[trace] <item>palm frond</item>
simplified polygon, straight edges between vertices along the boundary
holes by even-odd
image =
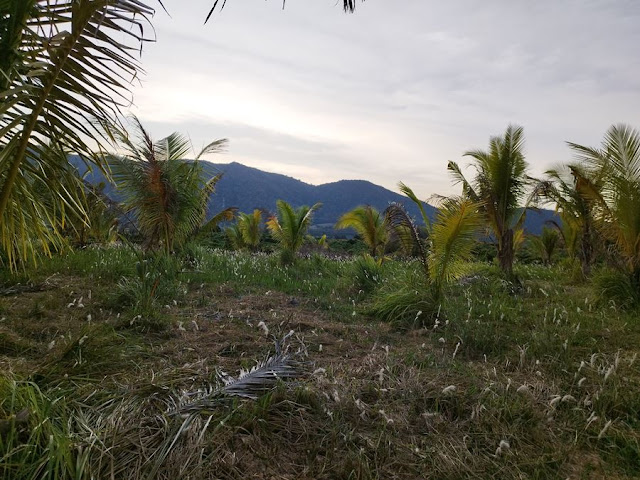
[[[247,214],[241,213],[238,219],[238,226],[242,236],[243,243],[251,249],[256,250],[260,244],[261,234],[261,227],[263,211],[255,208],[253,214]]]
[[[276,352],[258,363],[249,370],[242,370],[236,379],[223,373],[220,377],[223,384],[214,388],[188,393],[178,400],[175,407],[168,413],[181,415],[195,412],[199,413],[218,406],[227,397],[239,397],[254,400],[275,387],[279,382],[301,377],[304,373],[304,364],[286,351],[282,351],[281,346],[286,338],[281,341],[276,341]]]
[[[606,237],[613,242],[624,259],[628,272],[640,279],[640,131],[623,124],[611,126],[606,132],[600,149],[569,143],[577,158],[587,166],[583,171],[572,171],[578,182],[577,187],[588,197],[594,200],[602,213],[600,228]]]
[[[478,195],[470,184],[465,177],[457,163],[449,160],[447,168],[451,173],[454,178],[454,184],[461,183],[463,187],[463,194],[469,197],[473,201],[479,202],[480,200]],[[466,155],[474,156],[468,151]]]
[[[481,214],[479,210],[479,204],[463,197],[453,197],[445,201],[440,207],[432,232],[432,249],[429,258],[431,276],[439,290],[444,283],[462,274],[461,266],[470,259],[472,250],[477,241],[477,235],[483,223]]]
[[[208,231],[214,228],[219,221],[232,219],[236,209],[232,207],[222,211],[203,226],[210,196],[222,176],[222,172],[205,181],[203,177],[203,169],[199,161],[187,161],[182,159],[190,150],[190,143],[186,137],[177,133],[173,133],[167,137],[155,142],[136,117],[132,117],[133,135],[125,132],[118,136],[127,153],[124,157],[116,158],[112,161],[113,175],[116,185],[122,192],[126,209],[133,214],[138,228],[146,239],[148,246],[163,244],[166,252],[170,252],[175,243],[182,244],[186,239],[200,231]],[[212,153],[227,141],[215,141],[204,149]]]
[[[48,147],[54,141],[88,159],[99,160],[87,142],[87,138],[97,140],[99,150],[112,138],[113,126],[119,122],[121,106],[130,104],[129,93],[131,82],[141,72],[135,53],[145,40],[144,29],[153,13],[152,9],[139,0],[115,0],[99,2],[90,0],[10,0],[0,22],[0,61],[2,68],[0,83],[0,238],[2,250],[9,253],[12,269],[20,259],[35,255],[33,239],[60,242],[59,230],[47,227],[60,211],[53,213],[33,205],[35,184],[45,179],[49,191],[54,195],[65,195],[55,177],[45,178],[35,164],[43,166],[49,162]]]
[[[456,182],[463,184],[463,195],[479,205],[498,243],[498,255],[501,266],[507,275],[511,275],[514,255],[513,246],[513,228],[523,222],[526,211],[520,204],[528,184],[527,165],[524,156],[524,132],[521,126],[509,125],[502,136],[491,136],[487,151],[477,149],[468,151],[464,155],[473,158],[476,171],[476,175],[472,184],[466,180],[457,164],[450,162],[448,168],[452,173]]]
[[[227,0],[215,0],[212,7],[207,15],[205,19],[205,25],[208,21],[218,7],[222,10],[226,6]],[[356,0],[343,0],[343,8],[345,12],[354,12],[356,8]],[[282,0],[282,7],[284,10],[286,0]]]
[[[221,211],[216,214],[199,228],[199,231],[203,233],[210,232],[216,229],[220,223],[227,221],[233,221],[239,208],[235,207],[230,207]]]
[[[430,233],[431,227],[431,222],[424,208],[423,202],[419,200],[411,188],[406,185],[402,182],[398,183],[398,187],[402,193],[406,195],[409,199],[413,201],[419,209],[428,234]]]
[[[410,253],[416,251],[419,259],[428,278],[429,275],[428,248],[424,241],[421,239],[415,223],[402,205],[397,203],[391,203],[384,212],[386,223],[388,227],[398,238],[405,252]]]
[[[213,154],[223,153],[227,148],[229,143],[228,139],[218,139],[205,146],[200,152],[196,155],[195,160],[200,160],[204,155]]]
[[[289,203],[279,199],[276,203],[278,214],[277,216],[272,216],[266,223],[267,227],[274,239],[280,243],[282,250],[294,255],[298,248],[303,244],[306,232],[311,224],[312,217],[314,212],[321,207],[322,203],[317,203],[310,207],[306,206],[299,207],[296,211]]]
[[[371,256],[376,256],[383,253],[384,247],[388,239],[387,230],[385,223],[384,216],[374,208],[369,205],[364,206],[359,206],[348,212],[342,215],[333,228],[340,229],[353,228],[363,239],[369,248]]]

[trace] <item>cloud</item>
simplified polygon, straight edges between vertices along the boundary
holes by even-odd
[[[219,133],[232,139],[227,158],[301,177],[313,183],[349,178],[364,178],[394,189],[398,180],[404,180],[423,196],[454,191],[446,172],[446,160],[459,160],[466,149],[487,147],[489,136],[501,133],[510,122],[523,124],[526,133],[528,158],[534,175],[571,156],[563,141],[567,140],[596,145],[609,125],[621,121],[635,123],[640,106],[640,57],[636,51],[640,40],[640,4],[634,0],[573,0],[530,2],[462,0],[455,3],[417,0],[366,2],[352,15],[344,15],[334,1],[288,2],[283,12],[280,1],[252,2],[233,0],[206,25],[201,24],[207,9],[198,12],[183,7],[181,2],[166,0],[172,19],[159,12],[156,19],[158,42],[146,49],[142,62],[149,73],[135,95],[135,112],[161,132],[189,131],[197,145]]]

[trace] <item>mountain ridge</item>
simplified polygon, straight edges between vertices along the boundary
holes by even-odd
[[[236,162],[226,163],[215,163],[207,161],[201,161],[205,178],[209,178],[219,173],[224,173],[209,200],[208,217],[227,207],[236,207],[243,212],[250,212],[257,208],[272,212],[276,212],[276,201],[281,198],[296,207],[303,205],[312,205],[319,202],[323,205],[314,215],[312,233],[333,236],[350,235],[343,231],[334,231],[333,226],[343,214],[360,205],[370,205],[382,212],[390,203],[402,203],[410,214],[421,224],[421,214],[416,205],[404,196],[364,179],[345,179],[318,185],[313,185],[287,175],[265,171]],[[545,221],[558,218],[551,210],[530,210],[525,221],[525,231],[534,234],[539,234]],[[95,170],[87,175],[87,180],[92,183],[104,182],[105,178],[99,171]],[[108,185],[104,192],[113,199],[118,200],[120,196],[114,185]],[[437,214],[437,208],[424,202],[425,209],[430,219],[434,220]],[[77,157],[70,160],[83,175],[87,169]]]

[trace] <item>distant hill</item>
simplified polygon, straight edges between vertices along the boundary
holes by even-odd
[[[267,172],[237,163],[221,164],[202,162],[206,177],[210,177],[220,172],[224,173],[209,201],[209,212],[212,214],[224,208],[235,206],[244,212],[250,212],[257,207],[275,213],[277,199],[283,199],[296,207],[321,202],[322,206],[315,215],[313,233],[341,234],[333,231],[332,227],[341,215],[359,205],[371,205],[382,212],[391,202],[402,203],[417,221],[421,218],[418,208],[404,196],[364,180],[344,180],[315,186],[284,175]],[[550,210],[529,211],[524,228],[531,233],[538,234],[547,220],[556,217]],[[99,172],[94,171],[86,179],[94,184],[105,180]],[[115,200],[119,197],[117,190],[110,184],[104,192]],[[425,208],[429,216],[433,221],[438,210],[425,202]],[[84,173],[84,167],[77,158],[72,157],[71,161]]]
[[[216,192],[211,199],[211,210],[234,206],[247,213],[259,207],[274,213],[277,199],[282,199],[297,207],[303,205],[311,205],[318,202],[323,204],[314,216],[314,225],[331,229],[341,215],[359,205],[371,205],[382,212],[391,202],[400,202],[406,206],[410,214],[416,218],[421,217],[418,208],[401,195],[367,181],[361,180],[346,180],[315,186],[284,175],[266,172],[234,162],[229,164],[205,163],[205,171],[210,174],[221,171],[224,175],[217,185]],[[437,210],[430,205],[424,204],[428,214],[433,219]]]

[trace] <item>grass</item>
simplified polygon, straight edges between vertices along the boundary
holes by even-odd
[[[0,479],[57,478],[350,478],[354,479],[399,478],[637,478],[640,471],[640,324],[637,311],[623,310],[619,304],[599,301],[592,284],[574,282],[562,266],[517,265],[518,286],[504,281],[494,266],[474,263],[460,283],[447,287],[438,306],[430,303],[416,264],[390,261],[379,268],[358,260],[333,260],[315,255],[284,268],[276,255],[249,255],[192,247],[170,265],[145,263],[147,270],[136,268],[140,255],[131,249],[85,250],[55,258],[16,277],[3,278],[0,314]],[[292,331],[287,343],[305,359],[305,374],[294,382],[284,382],[257,400],[230,399],[187,416],[170,415],[171,407],[188,392],[220,384],[220,373],[249,368],[273,349],[273,340]],[[156,318],[162,328],[152,328],[138,316]]]

